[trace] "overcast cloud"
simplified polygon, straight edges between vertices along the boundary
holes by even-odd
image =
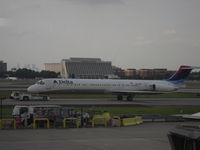
[[[43,63],[54,62],[60,62],[61,59],[72,57],[99,57],[103,59],[112,61],[114,65],[126,68],[154,68],[165,67],[169,69],[175,69],[182,64],[200,66],[200,15],[200,0],[0,0],[0,59],[8,62],[9,68],[14,67],[18,64],[22,65],[27,64],[35,64],[42,69]]]

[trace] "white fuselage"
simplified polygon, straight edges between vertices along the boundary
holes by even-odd
[[[171,92],[177,90],[177,86],[174,84],[170,82],[162,80],[127,80],[107,79],[45,79],[39,81],[35,84],[29,87],[27,91],[34,93],[121,93],[125,94],[144,93],[160,93]]]

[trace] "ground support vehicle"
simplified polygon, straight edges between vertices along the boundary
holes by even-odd
[[[18,91],[13,91],[11,94],[10,98],[13,99],[22,101],[31,100],[43,100],[46,101],[51,99],[47,96],[43,96],[37,95],[39,96],[24,93],[22,93]]]

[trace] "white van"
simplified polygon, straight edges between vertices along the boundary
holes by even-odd
[[[37,96],[29,94],[18,92],[20,91],[13,91],[11,94],[10,98],[13,99],[22,101],[31,100],[41,100],[46,101],[51,99],[47,96]]]
[[[19,116],[20,116],[25,113],[27,113],[27,114],[30,118],[30,115],[36,113],[38,111],[54,111],[55,113],[58,112],[58,111],[60,107],[59,105],[36,105],[32,106],[24,105],[16,105],[13,110],[12,114],[14,117]]]

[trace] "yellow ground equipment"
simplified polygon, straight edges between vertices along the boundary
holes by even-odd
[[[92,123],[92,127],[95,127],[95,125],[104,125],[106,127],[109,125],[111,125],[111,116],[109,112],[105,112],[102,114],[97,114],[93,116]]]
[[[78,127],[79,129],[80,123],[81,120],[78,118],[64,118],[63,121],[63,128],[66,128],[67,126],[67,122],[69,121],[70,122],[74,122],[77,129]]]
[[[134,125],[141,124],[143,121],[141,117],[136,117],[132,118],[124,118],[120,121],[122,121],[122,126],[127,126]]]
[[[0,119],[0,129],[4,128],[5,127],[6,129],[9,125],[9,128],[12,127],[10,125],[12,125],[13,129],[16,129],[16,120],[12,118],[3,118],[5,119]]]
[[[50,123],[48,118],[35,118],[33,122],[33,128],[36,129],[39,122],[43,121],[44,124],[46,124],[46,127],[49,128],[50,128]],[[46,122],[47,123],[45,123],[45,122]]]

